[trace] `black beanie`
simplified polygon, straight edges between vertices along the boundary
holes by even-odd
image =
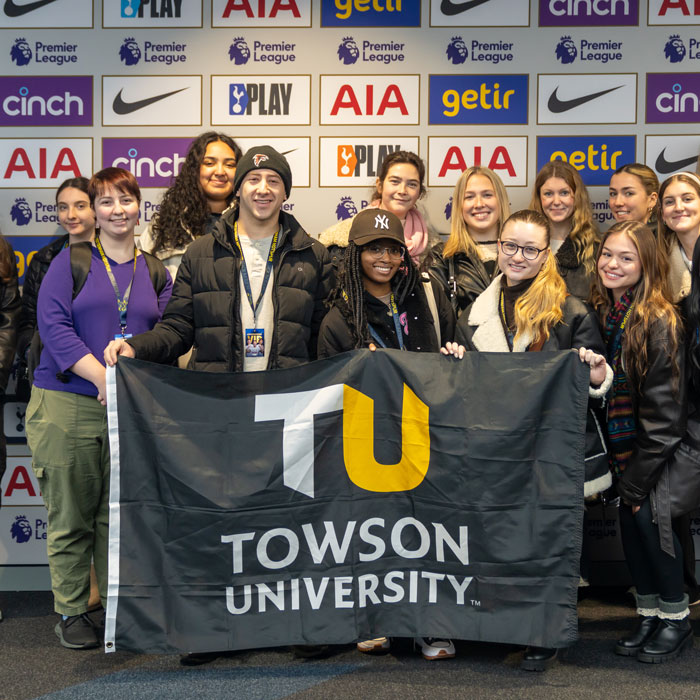
[[[236,166],[236,171],[233,184],[233,194],[236,196],[243,180],[248,173],[257,169],[269,169],[274,171],[279,174],[282,179],[285,189],[286,197],[289,197],[292,185],[292,173],[288,162],[285,157],[270,146],[259,146],[248,149],[238,162]]]

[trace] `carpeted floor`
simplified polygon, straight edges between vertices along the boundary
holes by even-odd
[[[613,641],[634,625],[631,599],[617,589],[588,590],[579,607],[581,640],[552,668],[544,673],[529,673],[519,670],[521,651],[517,647],[459,642],[457,659],[429,663],[413,652],[408,641],[399,640],[390,654],[367,658],[349,647],[335,649],[326,659],[300,661],[287,649],[238,651],[204,666],[189,668],[180,666],[178,658],[139,655],[122,652],[107,655],[99,651],[71,651],[60,646],[53,630],[57,618],[52,612],[50,593],[0,593],[0,603],[6,620],[0,624],[0,700],[46,698],[50,700],[192,700],[240,699],[245,700],[361,698],[451,700],[458,698],[550,698],[583,699],[698,700],[700,696],[700,641],[679,659],[662,665],[648,665],[612,654]],[[700,634],[700,607],[691,612],[696,634]]]

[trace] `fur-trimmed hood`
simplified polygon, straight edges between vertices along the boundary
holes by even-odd
[[[344,248],[348,246],[349,233],[354,217],[342,220],[321,232],[317,238],[325,247],[336,246]]]
[[[669,281],[674,303],[689,295],[691,286],[691,275],[685,263],[681,252],[680,243],[676,241],[671,250],[669,257]]]

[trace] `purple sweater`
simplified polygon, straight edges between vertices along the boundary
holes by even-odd
[[[103,350],[120,330],[119,315],[115,294],[99,252],[93,245],[91,267],[84,285],[76,298],[72,300],[73,288],[69,249],[63,250],[52,262],[40,287],[37,310],[39,332],[44,346],[39,365],[34,372],[34,384],[40,388],[93,396],[97,396],[96,385],[66,370],[91,352],[103,365]],[[154,289],[144,257],[139,254],[127,314],[127,333],[138,334],[151,329],[161,317],[172,291],[172,281],[169,274],[167,283],[158,298]],[[122,296],[132,278],[133,260],[120,264],[108,259]],[[66,374],[68,383],[61,382],[56,376],[58,372]]]

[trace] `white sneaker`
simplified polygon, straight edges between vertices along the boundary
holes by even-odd
[[[454,645],[451,640],[447,639],[431,638],[416,638],[416,644],[420,646],[423,659],[430,660],[453,658],[456,653]]]
[[[389,651],[391,645],[390,640],[386,637],[382,637],[378,638],[366,640],[357,643],[357,650],[364,653],[384,653]]]

